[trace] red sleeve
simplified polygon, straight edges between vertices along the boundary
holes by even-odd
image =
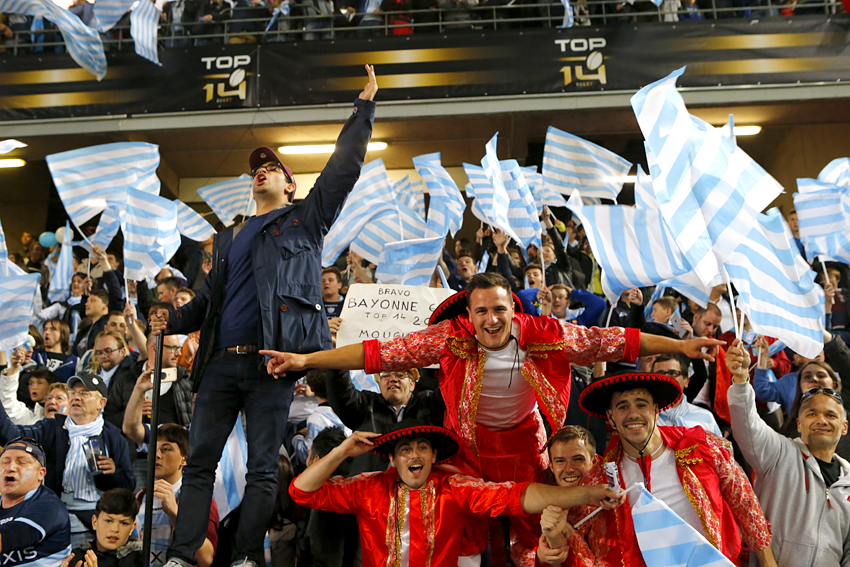
[[[627,329],[619,327],[601,328],[596,327],[588,328],[561,322],[565,347],[565,353],[572,363],[584,365],[605,361],[611,362],[623,360],[627,353],[636,355],[639,348],[639,330],[635,339],[635,333],[629,333]]]
[[[640,346],[640,330],[635,328],[625,328],[626,338],[626,342],[623,355],[623,360],[627,362],[635,362],[639,356]]]
[[[366,351],[366,373],[376,373],[382,370],[395,371],[402,371],[414,368],[421,368],[439,363],[441,353],[446,346],[446,340],[451,328],[451,321],[444,321],[436,325],[395,338],[380,344],[380,357],[379,366],[373,367],[374,355],[368,352],[375,347],[371,345],[367,347],[365,342],[364,347]]]
[[[214,550],[214,554],[217,549],[218,540],[218,536],[217,532],[219,524],[219,513],[217,504],[213,498],[211,504],[209,522],[206,539],[207,539],[212,543]]]
[[[326,481],[316,492],[306,492],[297,488],[294,481],[290,484],[289,493],[295,502],[315,509],[333,512],[355,514],[358,510],[361,494],[383,489],[378,477],[382,473],[365,473],[352,478],[334,477]]]
[[[479,478],[462,475],[452,475],[447,482],[457,502],[474,515],[495,517],[501,515],[524,517],[529,515],[522,510],[521,497],[529,483],[515,483],[511,482],[499,483],[487,482]]]
[[[381,348],[380,341],[376,339],[363,341],[364,353],[364,372],[367,374],[375,374],[381,372]]]

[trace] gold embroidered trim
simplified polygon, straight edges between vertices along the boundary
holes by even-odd
[[[478,457],[476,422],[477,424],[477,409],[482,387],[485,353],[479,348],[476,356],[478,356],[476,368],[472,359],[468,360],[462,389],[462,401],[458,408],[461,431],[469,441],[474,454]],[[465,420],[464,409],[467,415]]]
[[[448,336],[445,340],[451,352],[460,358],[467,359],[471,359],[475,356],[473,339],[468,337],[462,337]]]
[[[686,458],[693,450],[697,448],[696,444],[689,447],[681,449],[675,451],[676,460],[678,465],[682,468],[687,468],[687,466],[703,462],[703,459],[699,457],[691,458]]]
[[[434,482],[432,479],[428,484],[419,491],[420,496],[421,514],[425,535],[426,542],[428,546],[428,551],[426,563],[426,567],[430,567],[431,562],[434,550],[435,526],[434,510],[436,498]]]
[[[531,357],[548,358],[548,355],[544,352],[556,350],[563,350],[566,348],[566,344],[564,340],[551,343],[530,343],[526,345],[527,356]]]
[[[566,410],[562,404],[554,407],[549,403],[549,399],[553,398],[553,404],[557,404],[557,402],[560,398],[557,392],[546,379],[537,367],[528,359],[524,365],[520,368],[520,372],[535,391],[539,400],[543,403],[550,417],[560,425],[562,425],[566,417]],[[550,397],[547,397],[544,392],[544,388],[547,389]]]
[[[388,514],[387,529],[385,541],[388,550],[387,567],[400,567],[400,562],[401,537],[400,534],[401,529],[398,525],[400,521],[399,516],[398,498],[399,484],[397,481],[394,491],[390,498],[390,506]]]
[[[700,505],[695,495],[693,494],[684,478],[682,484],[686,495],[700,519],[702,525],[709,541],[716,549],[720,549],[720,545],[715,536],[715,532],[711,528],[710,521],[717,521],[713,516],[714,513],[710,505],[704,507]],[[697,486],[701,488],[701,485],[695,474],[689,467],[681,467],[685,469],[685,475],[690,475]],[[708,518],[709,513],[713,518]],[[685,452],[690,449],[684,449]]]

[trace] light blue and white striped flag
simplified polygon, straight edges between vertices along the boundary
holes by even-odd
[[[588,141],[550,126],[547,132],[544,150],[542,174],[546,185],[563,194],[570,195],[575,189],[580,189],[585,197],[616,199],[632,166],[630,162],[610,151]]]
[[[56,24],[61,32],[69,53],[78,64],[101,80],[106,74],[107,64],[101,39],[97,31],[83,24],[80,18],[71,13],[63,7],[49,0],[0,0],[0,13],[13,13],[45,18]]]
[[[95,233],[90,239],[92,243],[97,245],[105,250],[110,244],[117,234],[119,229],[124,222],[125,212],[125,207],[113,204],[110,204],[102,213]]]
[[[330,266],[361,232],[370,221],[396,214],[393,186],[388,176],[383,160],[379,158],[363,166],[359,178],[346,199],[341,211],[325,237],[322,258],[322,266]]]
[[[8,265],[10,263],[8,259],[8,251],[5,234],[2,228],[2,225],[0,225],[0,262],[2,262],[4,266]],[[8,269],[1,275],[9,276]]]
[[[760,334],[780,339],[794,351],[808,358],[815,358],[823,349],[823,320],[824,296],[822,288],[815,283],[815,274],[796,251],[796,247],[791,240],[791,233],[777,208],[758,216],[758,221],[748,236],[728,259],[726,268],[739,295],[736,303],[749,318],[755,331]]]
[[[529,172],[525,166],[522,170],[532,194],[538,213],[542,214],[544,205],[551,207],[567,207],[567,201],[562,194],[556,191],[550,186],[544,183],[542,174],[533,171]]]
[[[382,284],[400,284],[422,286],[428,284],[441,256],[445,241],[445,236],[438,235],[429,238],[408,240],[385,244],[376,271],[376,279]]]
[[[126,202],[126,192],[130,188],[155,195],[159,194],[160,182],[155,172],[161,161],[157,145],[139,142],[122,142],[78,149],[46,156],[46,160],[60,197],[73,223],[78,227],[102,211],[111,203],[122,207]]]
[[[440,163],[440,152],[418,156],[413,158],[414,167],[422,178],[430,196],[430,201],[427,220],[427,233],[428,237],[440,235],[444,238],[449,232],[453,237],[463,224],[463,214],[466,204],[455,182]]]
[[[483,222],[503,231],[512,239],[519,242],[520,238],[514,232],[508,219],[508,211],[510,203],[504,184],[501,179],[501,170],[498,160],[495,160],[495,168],[491,172],[487,172],[487,167],[481,167],[471,164],[464,163],[463,168],[470,182],[465,187],[467,196],[474,198],[471,208],[474,216]],[[495,184],[491,173],[495,173],[497,184]],[[482,164],[487,162],[486,157],[482,160]]]
[[[422,219],[426,218],[425,202],[424,195],[424,189],[422,181],[412,182],[407,175],[394,185],[394,191],[401,202],[411,209],[417,212]]]
[[[0,154],[5,154],[19,148],[27,147],[27,145],[17,140],[13,139],[6,140],[0,141]]]
[[[203,242],[215,234],[215,229],[196,211],[183,202],[178,200],[173,202],[177,212],[177,230],[184,236],[194,241]]]
[[[252,194],[253,179],[248,174],[243,174],[236,178],[206,186],[196,191],[199,195],[210,207],[226,228],[233,225],[237,216],[244,215],[251,216],[256,213],[256,202],[250,198]]]
[[[135,50],[137,54],[160,66],[162,65],[158,59],[157,48],[157,30],[161,12],[151,0],[140,0],[132,11],[130,16],[131,28],[130,32],[135,44]],[[98,0],[99,3],[104,0]]]
[[[664,296],[664,292],[666,291],[666,286],[659,285],[655,287],[655,288],[650,298],[645,307],[644,316],[647,321],[652,321],[651,315],[652,311],[653,303],[659,299]]]
[[[96,0],[93,10],[98,31],[105,32],[113,28],[124,15],[131,7],[136,0]]]
[[[804,245],[808,260],[812,261],[819,255],[826,255],[836,259],[835,255],[842,256],[837,246],[836,236],[850,227],[850,223],[842,202],[842,190],[838,185],[811,179],[797,179],[799,192],[794,194],[793,198],[798,218],[800,237]]]
[[[564,6],[565,12],[562,23],[558,28],[569,28],[573,27],[574,23],[574,12],[569,0],[560,0]]]
[[[818,175],[818,180],[825,183],[830,183],[838,186],[845,190],[850,190],[850,158],[845,157],[832,160]]]
[[[222,520],[239,506],[243,497],[246,484],[248,449],[242,422],[242,417],[240,413],[228,438],[216,470],[216,476],[213,495],[219,511],[219,519]]]
[[[612,303],[616,302],[624,291],[634,288],[660,284],[672,278],[686,274],[689,270],[689,266],[679,251],[659,210],[651,206],[593,205],[583,205],[581,191],[575,191],[568,202],[570,208],[579,218],[584,226],[596,260],[602,269],[602,286],[606,296]],[[651,194],[643,189],[650,181],[639,167],[636,188],[636,202],[640,204],[654,200]]]
[[[124,253],[125,279],[138,281],[154,275],[163,268],[180,246],[180,237],[177,227],[177,212],[173,202],[165,198],[132,189],[128,189],[125,223],[122,228],[124,236]]]
[[[350,245],[351,249],[357,254],[375,264],[380,261],[381,252],[385,244],[402,240],[424,238],[426,223],[416,212],[399,201],[396,194],[395,208],[367,223]]]
[[[661,500],[656,498],[641,485],[637,501],[631,510],[635,533],[645,564],[654,567],[734,567],[734,564],[712,545],[693,527],[682,519]]]
[[[35,296],[38,291],[40,275],[39,273],[16,275],[10,270],[9,276],[0,276],[0,313],[3,313],[3,317],[0,321],[0,351],[5,351],[21,345],[26,341],[29,323],[33,313]]]
[[[676,87],[676,80],[684,71],[683,67],[665,78],[645,87],[632,97],[631,102],[648,147],[657,162],[650,170],[655,195],[676,242],[701,281],[707,283],[714,278],[725,261],[754,226],[758,213],[783,191],[781,185],[743,151],[728,140],[717,128],[689,114]]]
[[[380,389],[377,382],[372,374],[367,374],[362,370],[353,370],[349,372],[351,380],[356,390],[361,391],[371,391],[380,394]]]
[[[64,301],[70,293],[70,287],[73,274],[73,256],[71,240],[72,234],[70,223],[66,221],[64,236],[59,255],[59,258],[53,273],[48,292],[48,299],[52,302]]]
[[[508,221],[514,233],[518,236],[523,249],[534,243],[538,248],[542,248],[541,234],[542,230],[533,196],[517,160],[504,160],[500,162],[502,178],[509,200]]]

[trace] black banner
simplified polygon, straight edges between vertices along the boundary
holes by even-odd
[[[687,64],[687,71],[678,84],[684,87],[835,82],[850,79],[850,18],[813,16],[761,21],[680,22],[621,26],[427,34],[383,38],[248,45],[224,45],[160,51],[161,68],[131,53],[109,54],[107,76],[100,84],[66,55],[0,55],[0,119],[5,120],[290,106],[347,102],[365,85],[364,64],[376,64],[383,101],[598,91],[633,91]]]

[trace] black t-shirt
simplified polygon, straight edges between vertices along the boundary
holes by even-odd
[[[834,458],[829,464],[815,457],[815,459],[820,469],[826,485],[828,487],[832,486],[840,477],[841,469],[840,463]]]
[[[64,504],[50,489],[42,486],[26,495],[24,501],[10,508],[0,508],[0,536],[2,536],[2,566],[7,567],[17,567],[31,564],[43,565],[59,565],[71,552],[69,515]]]
[[[323,301],[325,309],[326,317],[329,319],[340,316],[343,306],[344,296],[340,295],[340,300],[335,302],[329,301]]]

